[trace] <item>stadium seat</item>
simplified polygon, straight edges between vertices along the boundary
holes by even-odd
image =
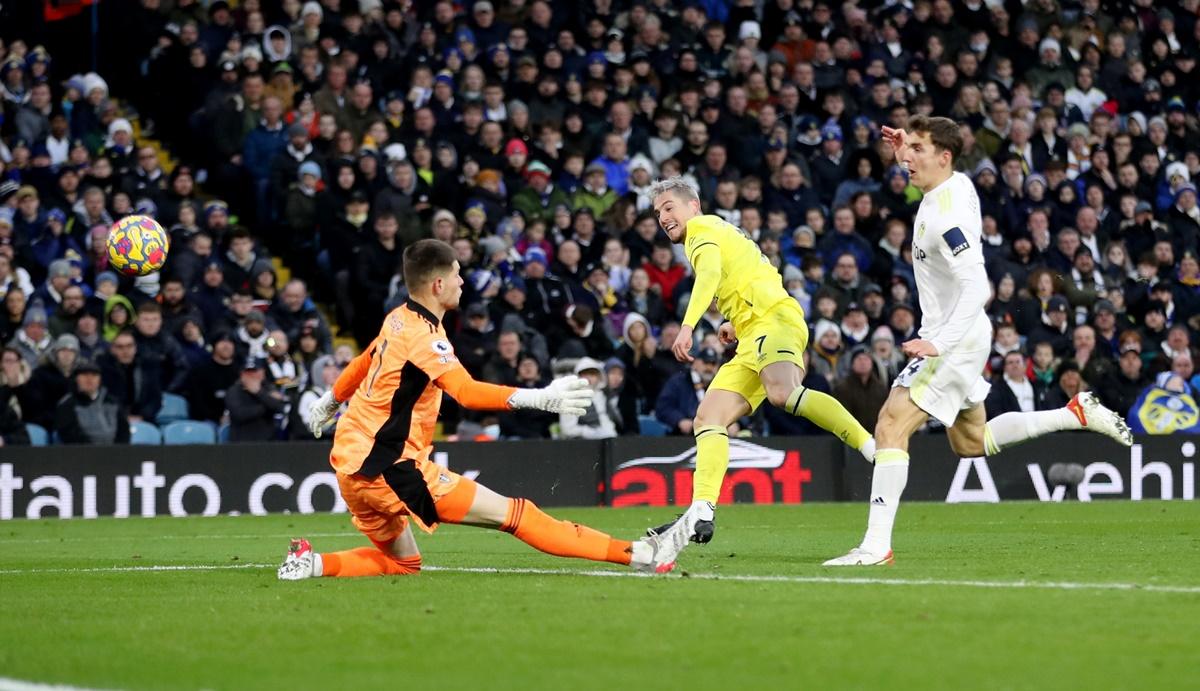
[[[640,415],[638,418],[640,434],[644,436],[648,436],[657,437],[666,436],[669,431],[667,427],[653,416],[649,415]]]
[[[184,397],[174,394],[162,393],[162,405],[156,417],[156,423],[160,425],[165,425],[177,421],[189,419],[189,406],[187,401]]]
[[[26,429],[32,446],[47,446],[50,440],[50,436],[46,429],[41,426],[34,423],[26,423]]]
[[[130,422],[130,444],[139,445],[161,445],[163,442],[163,437],[161,431],[154,423],[144,422]]]
[[[217,432],[217,443],[229,443],[230,439],[230,425],[227,423],[219,426]]]
[[[182,420],[167,424],[163,429],[163,443],[170,445],[193,444],[216,444],[216,427],[210,421]]]

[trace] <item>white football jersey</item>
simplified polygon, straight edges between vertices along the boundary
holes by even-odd
[[[918,336],[935,343],[941,355],[955,348],[973,349],[990,345],[992,334],[990,322],[984,309],[990,289],[981,246],[982,225],[979,199],[969,176],[956,172],[945,181],[924,195],[914,221],[912,254],[922,320]]]

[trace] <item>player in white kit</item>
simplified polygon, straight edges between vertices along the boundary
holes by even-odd
[[[981,248],[982,224],[978,197],[969,177],[952,169],[963,146],[958,124],[947,118],[917,115],[908,121],[908,131],[883,127],[883,135],[893,147],[901,165],[909,170],[910,180],[924,195],[914,222],[912,253],[922,320],[918,338],[902,343],[903,353],[911,359],[896,379],[878,418],[868,526],[863,542],[845,555],[825,562],[826,566],[890,565],[894,561],[891,543],[893,523],[909,471],[908,440],[931,416],[947,427],[950,446],[961,457],[989,456],[1016,444],[1054,431],[1085,429],[1101,433],[1129,447],[1133,438],[1123,418],[1104,407],[1090,391],[1077,394],[1063,409],[1006,414],[987,422],[983,403],[991,386],[981,377],[990,349],[993,329],[984,309],[991,296]]]

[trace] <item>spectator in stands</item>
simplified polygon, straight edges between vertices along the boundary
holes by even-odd
[[[125,406],[102,385],[100,369],[95,363],[80,361],[74,372],[74,390],[61,399],[56,407],[54,428],[62,442],[68,444],[128,444],[130,439],[129,418]]]
[[[201,324],[205,323],[201,311],[188,299],[184,281],[178,278],[170,278],[163,281],[160,292],[162,325],[160,332],[165,336],[179,338],[184,322],[191,320]]]
[[[181,391],[186,380],[189,363],[183,350],[174,336],[163,331],[163,310],[160,304],[153,302],[146,302],[138,307],[134,328],[138,354],[141,359],[156,363],[154,367],[160,373],[161,379],[159,383],[161,390],[173,393]]]
[[[476,302],[467,306],[464,311],[465,323],[453,341],[455,353],[459,360],[472,376],[478,379],[484,379],[483,370],[490,353],[494,353],[497,348],[497,335],[494,329],[494,325],[489,318],[487,309],[483,304]]]
[[[869,429],[874,429],[879,411],[888,395],[889,387],[878,375],[870,351],[865,347],[857,347],[850,352],[850,365],[848,374],[840,379],[833,388],[833,394],[846,408],[860,424]]]
[[[78,320],[83,313],[85,307],[86,299],[83,289],[78,285],[69,285],[63,290],[59,305],[48,318],[48,328],[52,336],[56,336],[73,332]]]
[[[986,403],[988,418],[1011,412],[1028,412],[1039,409],[1037,405],[1038,401],[1034,388],[1027,375],[1027,365],[1024,355],[1019,350],[1006,353],[1003,357],[1002,371],[999,376],[993,376],[991,387]]]
[[[309,297],[307,287],[304,281],[299,279],[292,279],[283,286],[275,303],[269,311],[269,316],[277,327],[285,333],[289,341],[293,343],[298,341],[301,331],[305,326],[313,328],[322,352],[328,353],[332,352],[332,339],[328,325]]]
[[[314,361],[307,379],[308,385],[299,395],[293,408],[294,414],[289,422],[289,439],[311,441],[316,439],[309,430],[308,425],[312,415],[312,409],[321,395],[332,387],[341,372],[332,355],[323,355]],[[323,431],[323,436],[331,437],[336,426],[336,418]]]
[[[234,338],[228,333],[221,333],[216,336],[211,345],[211,355],[208,361],[189,370],[186,396],[190,404],[189,414],[192,419],[220,422],[226,408],[224,399],[227,391],[237,380],[240,367],[235,358],[236,352]]]
[[[33,370],[26,389],[27,393],[23,398],[23,417],[25,421],[35,423],[47,429],[53,428],[57,405],[62,398],[72,390],[74,369],[80,360],[78,339],[70,334],[63,334],[57,338],[41,364]]]
[[[74,334],[79,341],[81,358],[95,361],[98,355],[107,351],[108,343],[102,339],[100,321],[97,315],[88,311],[84,311],[76,323]]]
[[[288,403],[286,398],[271,382],[266,380],[262,362],[254,357],[245,361],[240,373],[239,380],[226,391],[225,400],[230,422],[230,442],[269,441],[277,438],[280,430],[280,423],[287,409]]]
[[[608,170],[605,164],[598,161],[593,161],[584,168],[583,183],[574,194],[571,201],[572,208],[576,210],[585,207],[590,209],[594,218],[602,217],[618,198],[617,192],[608,186]]]
[[[615,355],[622,363],[624,371],[624,381],[622,389],[623,399],[632,400],[634,409],[640,411],[652,410],[663,384],[660,372],[652,364],[658,348],[658,340],[651,334],[651,327],[647,319],[639,313],[631,312],[623,319],[622,341]]]
[[[504,330],[497,336],[495,353],[483,367],[483,380],[491,383],[510,386],[515,386],[517,381],[517,373],[522,346],[520,333],[510,330]]]
[[[585,304],[577,304],[567,308],[566,321],[568,328],[565,339],[559,346],[556,352],[557,357],[564,358],[578,357],[585,354],[602,356],[606,358],[611,357],[615,350],[605,322],[591,307]]]
[[[283,113],[283,105],[279,97],[269,96],[263,99],[261,111],[262,118],[246,136],[242,148],[242,160],[254,184],[256,206],[263,221],[270,222],[274,220],[274,215],[270,211],[276,202],[270,194],[270,174],[272,162],[287,144],[287,132],[282,119]]]
[[[146,357],[139,353],[137,340],[132,329],[118,333],[113,338],[108,352],[98,356],[97,361],[107,393],[120,403],[131,419],[154,421],[162,404],[161,372],[162,362],[158,357]]]
[[[593,358],[585,357],[579,359],[574,368],[574,373],[586,380],[593,390],[593,403],[584,415],[578,416],[561,413],[559,419],[562,439],[605,439],[617,436],[616,426],[608,411],[607,397],[604,392],[605,384],[604,365]]]
[[[22,356],[27,364],[32,368],[38,365],[41,359],[50,349],[52,341],[48,328],[48,322],[45,310],[38,303],[26,308],[22,325],[9,342],[8,346],[17,350]]]
[[[905,364],[906,360],[903,354],[896,346],[894,334],[886,325],[880,325],[874,329],[871,339],[871,354],[879,379],[889,385],[893,381]]]
[[[1070,347],[1070,327],[1068,315],[1069,307],[1066,299],[1060,295],[1052,295],[1047,302],[1042,321],[1029,335],[1028,342],[1034,344],[1041,342],[1046,342],[1050,344],[1056,357],[1063,357],[1067,355]]]
[[[229,249],[224,256],[223,267],[225,286],[232,292],[249,292],[253,286],[253,275],[254,267],[260,257],[254,246],[254,241],[247,229],[243,227],[235,227],[227,235]]]
[[[498,416],[502,438],[539,439],[549,438],[551,425],[559,420],[551,413],[535,413],[531,415],[517,415],[511,412],[503,412]],[[537,388],[547,383],[537,359],[531,355],[527,354],[521,357],[518,365],[516,384],[517,388]]]
[[[28,385],[31,378],[32,369],[24,359],[19,351],[11,347],[0,348],[0,399],[7,408],[11,408],[17,420],[23,423],[26,415],[25,410],[29,405],[30,388]]]
[[[266,370],[266,378],[272,382],[277,390],[291,401],[295,400],[307,385],[308,372],[292,358],[289,352],[289,339],[283,331],[272,330],[266,342],[267,354],[264,365]]]
[[[0,447],[27,445],[31,442],[27,430],[19,393],[28,378],[28,369],[19,353],[6,348],[0,351]]]
[[[719,356],[713,348],[704,348],[698,352],[689,370],[676,374],[666,381],[655,404],[655,417],[675,435],[692,435],[693,419],[706,390],[715,376],[719,363]]]
[[[376,336],[383,317],[382,305],[388,296],[389,284],[399,269],[402,249],[396,239],[399,227],[396,216],[385,212],[376,217],[374,223],[374,238],[364,242],[358,252],[354,269],[351,275],[356,297],[353,329],[355,338],[362,348]]]
[[[686,274],[685,268],[676,262],[673,249],[669,241],[664,238],[655,241],[654,248],[648,262],[641,267],[647,272],[650,283],[649,289],[660,297],[666,310],[672,313],[675,309],[675,288],[682,281]]]
[[[219,260],[211,258],[204,265],[199,284],[190,289],[189,298],[201,312],[206,332],[216,331],[226,319],[228,303],[233,293],[225,284],[223,266]]]

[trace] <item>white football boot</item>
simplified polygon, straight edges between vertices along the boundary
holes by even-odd
[[[1104,406],[1093,392],[1081,392],[1073,397],[1066,407],[1078,418],[1084,429],[1102,434],[1127,447],[1131,446],[1133,442],[1133,436],[1126,422],[1122,416]]]
[[[697,532],[697,524],[708,523],[710,538],[713,514],[713,506],[706,502],[694,502],[674,523],[669,525],[666,529],[641,539],[639,542],[648,544],[653,552],[647,564],[634,566],[640,571],[664,574],[673,570],[678,556]]]
[[[874,437],[871,437],[859,451],[864,457],[869,464],[874,464],[874,457],[876,450],[876,443]]]
[[[300,538],[291,540],[288,553],[283,563],[276,572],[280,580],[298,580],[315,577],[314,562],[314,554],[310,542],[306,539]]]
[[[890,566],[894,564],[893,550],[889,550],[885,553],[876,553],[865,550],[860,547],[855,547],[845,555],[825,561],[822,566],[881,566],[885,565]]]

